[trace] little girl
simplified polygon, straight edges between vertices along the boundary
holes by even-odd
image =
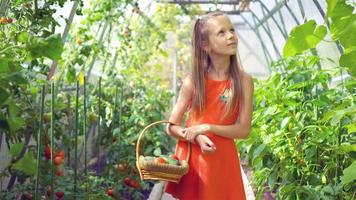
[[[252,78],[240,68],[237,59],[237,37],[232,24],[228,17],[220,12],[213,12],[197,19],[194,26],[192,41],[192,73],[183,81],[177,102],[168,121],[177,125],[167,125],[167,134],[179,139],[176,148],[176,154],[179,159],[185,159],[187,154],[187,142],[191,143],[191,155],[189,161],[189,171],[178,184],[169,182],[166,187],[165,192],[170,193],[173,197],[183,200],[246,200],[238,154],[234,139],[244,139],[248,137],[250,131],[253,106],[252,102],[254,86]],[[190,112],[185,127],[181,127],[183,117],[186,111]]]

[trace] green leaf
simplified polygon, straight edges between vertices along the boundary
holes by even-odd
[[[8,108],[9,109],[9,113],[10,117],[16,117],[18,114],[20,110],[20,108],[12,101],[10,101]]]
[[[24,43],[26,43],[29,39],[29,34],[26,32],[21,32],[18,36],[18,41]]]
[[[284,119],[283,120],[281,123],[281,128],[279,129],[282,129],[286,127],[289,122],[291,118],[292,117],[287,117]]]
[[[312,159],[316,154],[316,147],[314,146],[310,146],[309,148],[305,149],[305,154],[307,159]]]
[[[335,193],[335,192],[331,185],[328,185],[324,187],[323,188],[321,191],[326,194],[334,195]]]
[[[343,175],[340,179],[342,184],[344,185],[349,183],[355,180],[356,180],[356,160],[354,160],[352,164],[343,171]]]
[[[64,44],[59,34],[54,34],[44,39],[44,38],[37,37],[29,35],[27,40],[26,42],[26,46],[31,53],[32,58],[43,57],[47,57],[53,60],[58,60],[61,58],[61,54],[63,50],[63,46]]]
[[[13,163],[13,168],[18,170],[28,175],[33,176],[35,174],[36,166],[36,161],[34,157],[32,152],[28,152],[24,157],[14,164]]]
[[[76,78],[76,73],[75,68],[71,65],[70,64],[67,68],[67,70],[66,77],[68,82],[74,82]]]
[[[153,153],[155,156],[161,156],[162,154],[162,152],[160,148],[159,147],[155,149]]]
[[[272,189],[273,189],[276,183],[278,176],[278,170],[273,170],[268,178],[268,185],[272,191]]]
[[[120,135],[120,128],[115,128],[113,131],[113,136],[115,137],[119,137]]]
[[[266,145],[263,143],[259,145],[254,151],[253,155],[253,159],[254,159],[259,156],[260,156],[264,149],[265,149]]]
[[[20,153],[24,146],[24,144],[22,143],[19,143],[12,145],[9,151],[10,153],[13,157],[17,157]]]
[[[352,145],[348,143],[342,143],[339,147],[335,149],[335,152],[339,154],[346,154],[353,151],[354,152],[356,152],[356,144]]]
[[[333,19],[331,20],[339,19],[345,16],[350,15],[352,14],[353,10],[352,6],[347,5],[345,2],[345,0],[327,0],[327,16],[331,18]]]
[[[341,56],[339,62],[340,66],[348,68],[349,73],[354,77],[356,77],[356,49],[352,50],[354,51],[346,52],[342,55]],[[355,36],[354,38],[356,38]],[[356,34],[356,31],[355,32]]]
[[[331,110],[326,113],[325,114],[321,120],[323,122],[330,121],[331,125],[333,125],[333,126],[340,122],[341,119],[345,116],[356,112],[356,105],[352,106],[348,106],[347,103],[348,102],[346,102],[335,108]]]
[[[9,77],[8,80],[11,82],[13,82],[20,85],[21,84],[28,84],[28,81],[22,76],[22,72],[20,71],[16,73]]]
[[[0,70],[0,74],[3,73],[8,73],[10,72],[9,67],[9,63],[7,59],[0,58],[0,67],[1,65]]]
[[[53,60],[58,60],[62,57],[61,56],[63,49],[64,44],[62,40],[60,35],[58,34],[54,34],[56,35],[52,35],[46,38],[45,40],[47,43],[46,47],[45,56]]]
[[[318,43],[325,37],[327,31],[325,26],[321,25],[317,27],[316,24],[315,20],[310,20],[305,23],[301,25],[297,26],[293,28],[288,39],[287,40],[285,45],[283,49],[283,56],[286,57],[293,56],[311,48],[315,48]]]
[[[356,132],[356,124],[348,124],[350,125],[346,125],[345,128],[347,128],[348,135],[349,134]]]
[[[327,0],[327,13],[326,13],[328,17],[331,17],[335,8],[336,4],[337,4],[338,0]]]
[[[331,35],[333,40],[339,40],[343,47],[346,49],[353,47],[356,45],[356,37],[354,37],[354,35],[356,31],[356,15],[350,15],[333,21],[330,26]]]
[[[20,129],[25,123],[24,119],[20,117],[10,117],[7,119],[7,123],[11,132],[14,132]]]
[[[0,105],[4,105],[9,98],[10,97],[10,93],[6,90],[0,87]]]

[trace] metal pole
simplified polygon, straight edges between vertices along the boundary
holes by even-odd
[[[270,39],[273,47],[278,58],[282,57],[281,56],[280,52],[279,51],[274,42],[273,38],[271,34],[263,24],[261,25],[262,27],[263,28]],[[257,17],[253,11],[251,11],[252,17],[260,23],[260,21],[258,17]]]
[[[173,107],[176,103],[177,97],[177,76],[176,78],[177,74],[177,50],[175,47],[174,51],[173,66],[173,91],[174,95],[173,100]]]
[[[284,20],[282,16],[282,14],[280,10],[281,9],[278,9],[278,13],[281,23],[283,26],[282,27],[284,32],[287,37],[288,37],[288,33],[285,26]],[[277,0],[275,0],[276,5],[277,4]]]
[[[11,0],[2,0],[0,6],[0,16],[5,16],[6,14],[6,10],[7,12],[8,5],[10,1]]]
[[[262,25],[261,23],[267,23],[267,21],[269,17],[272,18],[272,19],[275,23],[277,27],[281,33],[285,40],[287,37],[287,33],[283,31],[281,27],[274,17],[273,15],[275,12],[279,12],[279,11],[281,7],[277,7],[279,8],[277,9],[273,12],[267,8],[263,2],[259,0],[256,2],[259,2],[261,7],[262,12],[264,16],[264,18],[260,20],[262,22],[260,23],[256,26],[257,29],[260,25]],[[267,11],[268,14],[266,15],[265,11]]]
[[[265,62],[260,58],[260,56],[256,54],[255,49],[252,48],[254,47],[251,47],[247,41],[241,36],[239,35],[241,34],[238,34],[238,30],[236,30],[237,35],[238,35],[238,39],[242,41],[246,47],[250,52],[249,55],[254,55],[256,59],[260,61],[261,63]],[[240,59],[241,61],[241,58],[240,53],[238,53]]]
[[[65,27],[64,31],[62,35],[62,41],[65,42],[71,25],[74,18],[75,13],[78,5],[78,1],[74,1],[70,14],[69,19],[68,17],[68,22]],[[55,73],[56,69],[58,64],[57,61],[53,61],[48,75],[47,78],[47,80],[50,80]]]
[[[182,5],[191,4],[213,4],[217,5],[218,4],[233,5],[237,5],[239,4],[241,0],[227,1],[220,1],[212,0],[214,1],[197,0],[186,0],[188,1],[180,0],[166,1],[158,0],[158,3],[166,3]]]
[[[96,59],[96,55],[93,55],[91,62],[89,65],[89,68],[87,74],[87,79],[89,80],[91,73],[91,71],[94,65]],[[102,43],[102,41],[104,37],[106,30],[109,24],[109,23],[107,20],[104,25],[103,29],[99,38],[99,39],[98,43]]]
[[[101,132],[101,127],[100,129],[101,123],[101,83],[102,77],[99,77],[98,88],[98,132],[97,139],[98,145],[97,143],[98,147],[98,154],[97,165],[97,169],[98,175],[100,172],[100,148],[101,140],[100,142]]]
[[[84,142],[84,173],[86,177],[87,175],[87,128],[86,130],[87,123],[87,112],[86,91],[86,78],[84,75],[83,95],[84,103],[84,121],[83,126]]]
[[[75,135],[74,152],[74,157],[75,155],[74,162],[74,197],[76,200],[77,182],[77,172],[78,154],[77,148],[78,144],[78,133],[79,125],[78,127],[79,121],[79,114],[78,110],[79,104],[79,82],[77,79],[76,84],[76,100],[75,117]]]
[[[329,29],[330,31],[330,24],[327,18],[325,18],[325,13],[321,7],[318,1],[317,0],[313,0],[314,4],[317,8],[319,12],[325,21],[327,25],[327,26]],[[342,47],[339,41],[336,41],[336,45],[338,50],[340,54],[344,54],[342,53],[344,52]]]
[[[52,192],[51,193],[51,197],[49,197],[53,200],[55,199],[54,190],[54,103],[55,103],[54,99],[55,94],[54,89],[54,84],[52,81],[51,88],[51,135],[50,142],[51,160],[51,188]]]
[[[285,6],[288,10],[294,20],[298,26],[299,24],[300,26],[300,23],[297,18],[292,11],[288,5],[289,4],[285,4]]]
[[[41,138],[43,126],[43,116],[44,108],[45,90],[45,85],[42,86],[41,95],[41,99],[40,114],[39,131],[37,137],[37,161],[36,172],[35,191],[35,200],[39,200],[39,176],[40,164],[41,156],[40,158],[41,152]]]

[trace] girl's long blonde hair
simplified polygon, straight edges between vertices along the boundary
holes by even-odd
[[[192,110],[195,117],[194,118],[198,116],[204,111],[206,102],[205,77],[208,71],[211,66],[211,62],[210,58],[207,53],[203,48],[203,43],[208,44],[209,32],[206,24],[209,19],[218,16],[226,16],[220,12],[211,12],[199,18],[195,21],[192,38],[192,79],[194,86],[194,93],[192,101]],[[242,93],[241,81],[240,74],[240,67],[236,55],[230,55],[230,64],[228,72],[228,79],[230,79],[231,85],[231,94],[228,99],[225,108],[225,113],[223,118],[227,117],[231,115],[234,109],[236,109],[241,99]]]

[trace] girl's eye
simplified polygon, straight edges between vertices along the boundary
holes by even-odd
[[[222,31],[222,30],[218,32],[218,35],[224,35],[225,31]]]
[[[235,32],[235,29],[231,28],[233,29],[230,29],[231,32]]]

